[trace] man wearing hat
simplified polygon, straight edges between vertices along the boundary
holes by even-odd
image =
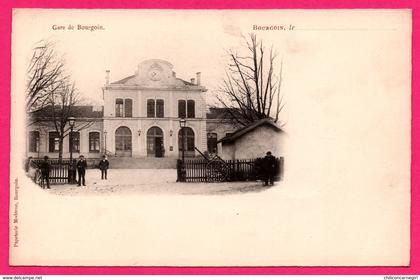
[[[101,171],[101,177],[102,181],[104,178],[106,181],[107,177],[107,171],[109,167],[109,162],[106,157],[106,155],[103,155],[102,159],[99,164],[99,168]]]
[[[266,156],[264,157],[265,185],[266,187],[268,184],[269,181],[271,186],[274,184],[275,166],[275,158],[269,150],[266,154]]]
[[[44,156],[44,160],[40,163],[41,177],[41,184],[44,189],[45,187],[44,182],[46,183],[47,189],[50,189],[49,180],[50,167],[51,167],[49,162],[48,159],[49,159],[48,156]]]
[[[78,186],[81,186],[82,183],[84,187],[85,185],[86,187],[85,183],[85,174],[87,166],[87,163],[83,155],[80,155],[79,159],[76,165],[78,173]]]

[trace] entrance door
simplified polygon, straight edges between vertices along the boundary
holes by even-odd
[[[163,142],[164,144],[163,138],[163,134],[162,130],[158,127],[151,127],[147,132],[147,155],[151,157],[163,157]]]
[[[117,156],[130,157],[132,156],[132,135],[130,130],[128,127],[122,126],[117,129],[115,133],[115,148],[116,154]]]
[[[161,137],[156,137],[155,140],[155,156],[158,157],[162,157],[163,155],[163,144],[162,142],[163,138]]]

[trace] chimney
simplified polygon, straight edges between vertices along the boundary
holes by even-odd
[[[109,85],[110,75],[110,70],[106,70],[106,85]]]
[[[195,78],[191,78],[191,84],[195,84]]]
[[[197,85],[199,85],[200,87],[201,83],[201,72],[197,72],[196,75]]]

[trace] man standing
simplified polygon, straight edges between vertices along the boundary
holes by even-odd
[[[85,183],[85,174],[87,166],[87,163],[83,155],[81,155],[80,154],[79,159],[76,165],[78,173],[78,186],[81,186],[82,183],[84,187],[85,185],[86,187]]]
[[[272,185],[274,184],[275,166],[275,158],[269,150],[266,154],[266,155],[264,158],[264,162],[265,180],[265,186],[269,185],[268,184],[269,181],[271,186]]]
[[[25,172],[28,173],[31,166],[32,157],[30,155],[25,163]]]
[[[41,184],[42,188],[46,188],[45,187],[44,183],[46,183],[47,189],[50,189],[49,181],[50,165],[49,161],[47,160],[49,159],[48,156],[44,156],[44,160],[42,161],[40,165],[41,173]]]
[[[101,177],[102,181],[103,179],[107,180],[107,170],[109,167],[109,162],[106,157],[107,156],[103,155],[102,159],[99,164],[99,168],[101,171]]]

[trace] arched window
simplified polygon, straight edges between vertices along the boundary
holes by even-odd
[[[80,133],[78,132],[72,132],[74,133],[69,133],[69,151],[76,152],[76,153],[80,152]]]
[[[151,118],[155,117],[155,100],[153,99],[148,99],[147,102],[147,117],[151,117]]]
[[[29,134],[29,152],[39,152],[40,136],[40,135],[39,131],[30,131]]]
[[[195,137],[194,133],[192,129],[188,127],[187,127],[180,129],[178,135],[178,146],[180,154],[181,155],[183,148],[184,150],[185,156],[194,156],[195,154]],[[184,138],[184,142],[182,141]]]
[[[100,133],[98,132],[89,132],[89,152],[97,153],[100,152]]]

